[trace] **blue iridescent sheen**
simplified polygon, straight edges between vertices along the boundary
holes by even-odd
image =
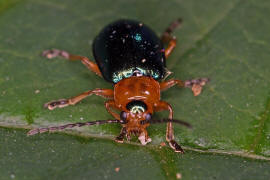
[[[125,78],[128,78],[132,76],[150,76],[157,80],[161,79],[164,77],[166,70],[165,57],[163,45],[159,38],[150,28],[143,24],[139,22],[131,20],[119,20],[112,23],[105,27],[98,35],[95,39],[93,45],[93,53],[98,66],[105,80],[111,82],[116,83]]]
[[[137,33],[134,38],[136,41],[141,41],[142,39],[141,35]]]

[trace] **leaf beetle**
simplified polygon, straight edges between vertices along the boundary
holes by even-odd
[[[166,139],[172,149],[176,152],[184,153],[184,151],[178,143],[174,140],[173,123],[179,123],[190,128],[189,124],[183,121],[173,119],[173,110],[170,104],[161,100],[160,93],[175,85],[191,88],[195,96],[200,94],[203,86],[210,80],[207,78],[202,78],[183,81],[175,79],[164,80],[170,73],[166,68],[166,59],[169,57],[176,45],[176,38],[171,35],[174,29],[181,24],[181,19],[174,21],[164,32],[160,38],[147,26],[143,23],[132,20],[123,19],[113,22],[102,29],[93,42],[93,53],[96,63],[83,56],[74,55],[62,50],[55,49],[43,51],[42,55],[49,59],[57,57],[61,57],[73,61],[81,61],[87,68],[114,85],[112,89],[98,89],[90,90],[71,98],[52,101],[45,104],[44,107],[50,110],[76,104],[85,98],[94,94],[102,97],[106,99],[105,106],[107,110],[115,119],[109,120],[101,120],[82,123],[75,123],[52,127],[29,130],[28,135],[33,135],[39,133],[49,132],[75,127],[75,126],[96,125],[108,123],[119,123],[123,126],[120,135],[115,138],[116,142],[122,143],[126,137],[129,141],[132,134],[138,136],[139,141],[144,145],[152,141],[148,134],[146,128],[152,123],[167,123]],[[153,119],[152,116],[155,111],[169,111],[169,117],[166,119]],[[116,114],[115,110],[121,112]],[[163,47],[167,44],[167,48]]]

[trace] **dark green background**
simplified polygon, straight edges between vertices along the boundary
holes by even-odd
[[[153,0],[144,1],[76,0],[0,0],[0,127],[0,170],[0,179],[30,179],[67,178],[71,179],[110,178],[146,179],[150,178],[167,179],[176,179],[176,173],[180,173],[183,179],[269,179],[270,175],[270,131],[269,127],[270,113],[270,32],[270,3],[266,0],[233,0],[221,1],[215,0],[195,1],[173,0],[169,1]],[[169,147],[159,147],[160,143],[165,141],[165,124],[149,126],[149,134],[154,142],[144,147],[140,146],[136,140],[129,144],[116,144],[112,140],[120,131],[120,125],[108,125],[80,128],[55,134],[46,134],[30,137],[26,136],[27,129],[35,127],[44,127],[72,122],[80,122],[111,118],[104,108],[104,99],[92,96],[75,106],[51,111],[42,108],[43,104],[51,100],[70,97],[94,88],[112,88],[111,84],[107,83],[89,71],[80,62],[68,62],[59,58],[48,60],[39,55],[43,50],[51,48],[63,49],[76,54],[87,56],[92,59],[91,44],[95,36],[106,24],[120,18],[131,18],[144,22],[160,35],[170,22],[180,17],[184,20],[182,28],[173,33],[178,39],[177,47],[167,62],[168,69],[174,73],[168,78],[190,79],[201,77],[211,77],[211,83],[205,87],[201,95],[195,98],[189,89],[181,89],[174,87],[162,94],[162,99],[170,103],[175,111],[175,118],[185,120],[193,125],[193,129],[189,130],[175,125],[176,140],[181,143],[187,152],[183,155],[174,153]],[[155,118],[167,117],[167,112],[156,113]],[[116,167],[120,168],[119,172],[114,171]]]

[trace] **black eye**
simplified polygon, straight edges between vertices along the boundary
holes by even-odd
[[[122,120],[126,120],[127,116],[127,113],[124,111],[123,110],[120,114],[120,119]]]
[[[150,121],[152,118],[152,117],[151,113],[147,113],[149,114],[146,114],[145,119],[146,121]]]

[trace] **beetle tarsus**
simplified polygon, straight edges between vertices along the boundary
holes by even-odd
[[[142,145],[146,145],[146,144],[151,142],[153,140],[144,134],[146,133],[141,133],[139,137],[138,138],[138,139]]]
[[[163,33],[161,37],[161,40],[165,43],[166,43],[173,39],[176,39],[176,37],[171,35],[173,31],[179,27],[182,23],[182,19],[180,18],[177,19],[170,24]]]
[[[180,153],[184,153],[184,151],[178,143],[174,140],[170,140],[169,143],[170,147],[173,149],[174,149],[175,152]]]
[[[115,142],[119,143],[123,143],[124,141],[124,137],[117,136],[115,139]]]
[[[208,78],[199,78],[197,79],[187,80],[184,82],[184,86],[187,87],[191,87],[195,84],[197,84],[203,86],[208,82],[211,80]]]
[[[46,50],[42,52],[42,56],[47,57],[45,58],[51,59],[59,56],[64,58],[67,59],[69,58],[69,53],[65,51],[56,49],[52,49],[50,50]]]
[[[115,142],[119,143],[123,143],[124,142],[124,138],[127,132],[126,133],[126,129],[127,128],[123,127],[120,134],[118,134],[120,135],[115,138]]]
[[[198,78],[200,79],[187,80],[184,82],[184,86],[190,88],[191,88],[191,89],[193,92],[194,96],[198,96],[201,92],[202,91],[202,87],[211,80],[208,78]]]
[[[47,109],[52,110],[58,107],[58,108],[62,108],[68,106],[69,104],[69,100],[64,99],[60,99],[62,100],[47,102],[49,103],[44,104],[44,108],[49,108]]]

